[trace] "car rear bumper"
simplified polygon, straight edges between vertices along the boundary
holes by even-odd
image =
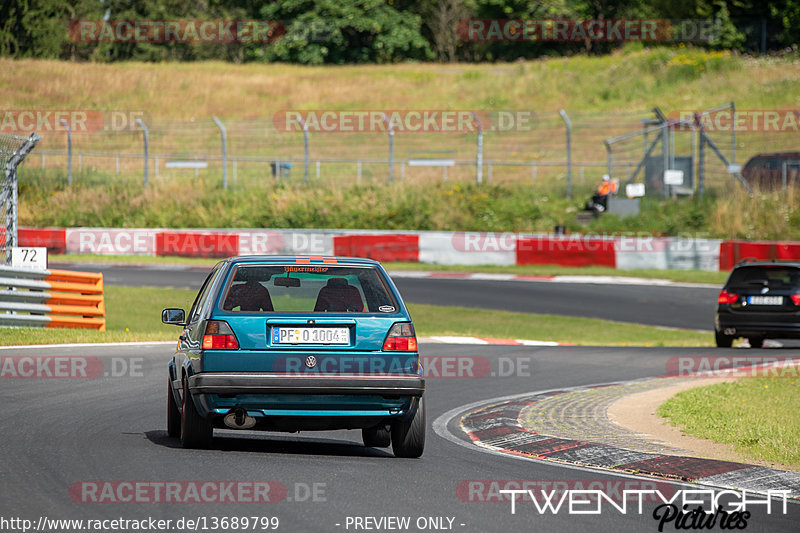
[[[303,375],[243,372],[225,372],[223,373],[201,373],[191,376],[188,381],[188,387],[192,394],[236,395],[249,394],[270,395],[279,394],[326,395],[369,395],[373,396],[418,397],[425,393],[425,379],[418,376],[388,375],[383,376],[334,374],[326,375]]]
[[[778,338],[800,338],[800,321],[797,321],[797,317],[791,317],[793,320],[782,320],[777,317],[759,316],[748,316],[744,314],[722,313],[717,313],[715,321],[715,327],[717,331],[724,332],[727,330],[735,330],[734,336],[760,336]]]

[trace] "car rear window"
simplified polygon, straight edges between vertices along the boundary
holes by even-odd
[[[728,282],[728,287],[737,287],[742,288],[763,286],[776,289],[791,288],[800,288],[800,269],[792,267],[778,266],[752,266],[738,268],[733,271]]]
[[[235,266],[227,286],[223,291],[220,305],[223,310],[232,312],[299,313],[393,313],[399,308],[380,273],[373,267],[317,265],[300,265],[292,263],[284,265],[243,264]]]

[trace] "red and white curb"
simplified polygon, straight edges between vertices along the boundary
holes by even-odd
[[[598,468],[628,474],[641,474],[734,490],[745,490],[758,493],[780,490],[786,490],[790,498],[800,499],[800,473],[740,463],[692,457],[667,455],[634,451],[610,445],[553,437],[537,433],[522,426],[519,421],[520,413],[531,404],[563,393],[624,384],[616,383],[533,392],[526,395],[486,402],[482,406],[470,405],[460,418],[460,428],[477,446],[495,453],[508,454],[531,459],[552,461],[579,467]],[[443,431],[446,421],[436,421],[437,433]]]

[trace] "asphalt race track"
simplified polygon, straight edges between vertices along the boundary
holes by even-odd
[[[460,306],[487,309],[595,318],[677,328],[712,330],[718,288],[677,286],[597,284],[589,283],[567,283],[442,279],[394,277],[395,282],[405,301],[413,303]],[[133,267],[82,264],[65,267],[77,270],[103,272],[106,285],[187,287],[198,290],[208,270],[166,268],[157,266]]]
[[[658,531],[658,521],[651,517],[655,503],[646,503],[641,514],[633,504],[624,514],[607,505],[599,515],[570,515],[565,506],[555,514],[541,514],[530,504],[520,504],[513,515],[509,501],[479,501],[486,491],[465,491],[464,486],[488,487],[491,480],[598,482],[608,491],[641,487],[635,478],[485,453],[472,445],[462,446],[436,434],[430,427],[443,413],[477,401],[530,391],[640,378],[664,373],[667,359],[677,355],[717,354],[713,349],[467,346],[428,344],[421,347],[422,356],[488,358],[494,376],[429,377],[426,395],[428,424],[426,451],[421,459],[396,459],[387,451],[362,447],[357,431],[297,434],[216,432],[212,450],[185,450],[165,433],[166,362],[172,346],[158,345],[0,349],[4,370],[0,395],[5,411],[1,424],[3,460],[0,464],[0,517],[29,519],[36,524],[40,517],[52,519],[205,519],[208,526],[215,517],[278,517],[281,531],[365,531],[353,526],[360,517],[411,517],[409,531],[432,530],[427,519],[439,517],[441,529],[467,532],[545,532]],[[220,503],[195,503],[202,497],[181,491],[167,504],[163,492],[135,492],[130,487],[149,487],[151,483],[188,482],[238,482],[246,486],[272,481],[270,494],[280,501],[268,503],[239,503],[253,497],[249,491]],[[96,378],[9,378],[8,360],[19,362],[19,357],[38,358],[45,355],[52,357],[77,356],[89,361]],[[800,505],[789,503],[788,512],[766,514],[762,506],[752,507],[745,531],[797,531]],[[455,421],[447,429],[465,441]],[[676,531],[674,524],[666,524],[664,531]]]
[[[610,495],[629,490],[653,488],[652,479],[489,453],[475,446],[458,426],[459,415],[469,404],[533,391],[598,384],[663,375],[672,356],[720,356],[714,348],[645,348],[489,346],[421,344],[421,352],[431,368],[451,369],[447,376],[428,375],[426,396],[428,429],[425,453],[421,459],[395,459],[389,450],[363,447],[359,431],[307,432],[296,434],[216,431],[212,450],[185,450],[165,433],[166,365],[173,348],[172,343],[14,348],[0,349],[0,399],[5,407],[0,444],[5,461],[0,462],[0,531],[22,531],[20,523],[1,522],[13,518],[30,520],[34,528],[40,519],[171,520],[171,531],[237,531],[225,518],[248,517],[251,532],[277,518],[279,531],[377,531],[552,532],[659,531],[659,521],[652,516],[658,503],[646,502],[641,511],[631,502],[624,513],[607,503],[598,514],[576,514],[563,507],[557,512],[540,512],[529,502],[519,502],[513,514],[510,502],[495,491],[513,481],[532,483],[538,487],[597,488]],[[406,301],[607,318],[695,329],[709,322],[717,289],[700,288],[396,278]],[[206,274],[203,270],[80,265],[81,270],[102,270],[109,285],[198,287]],[[769,515],[762,505],[750,506],[745,531],[797,531],[800,505],[790,502],[785,515],[777,505]],[[456,356],[491,366],[488,375],[453,370]],[[664,482],[657,488],[672,491],[693,488],[685,484]],[[14,377],[14,370],[37,368],[34,377]],[[391,516],[410,520],[407,529],[387,521]],[[78,531],[74,525],[38,529],[46,531]],[[126,530],[108,521],[98,531]],[[663,531],[677,531],[674,522],[665,524]],[[747,350],[747,355],[765,354],[770,350]],[[253,529],[253,516],[265,521]],[[88,378],[75,368],[89,368]]]

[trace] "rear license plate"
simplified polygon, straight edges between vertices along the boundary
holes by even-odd
[[[330,344],[345,345],[350,343],[350,330],[346,327],[327,328],[319,327],[274,327],[272,330],[272,340],[273,344]]]
[[[749,296],[747,299],[748,304],[755,305],[767,305],[778,306],[783,304],[783,296]]]

